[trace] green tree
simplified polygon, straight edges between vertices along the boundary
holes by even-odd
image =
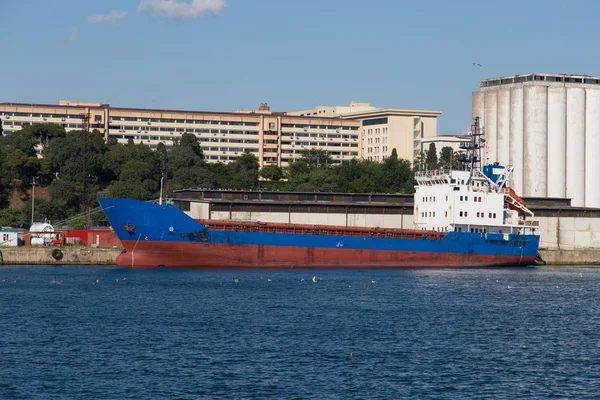
[[[183,133],[181,137],[178,142],[178,145],[184,147],[189,147],[193,150],[194,154],[202,159],[204,158],[202,149],[199,142],[197,137],[193,134],[189,133]]]
[[[302,178],[299,177],[306,175],[311,171],[305,160],[301,159],[294,162],[289,163],[289,164],[284,170],[284,176],[289,180],[293,182]]]
[[[195,188],[213,189],[218,187],[218,180],[214,173],[205,167],[197,166],[198,167],[185,168],[174,171],[171,178],[168,183],[169,192],[176,190]]]
[[[165,145],[163,142],[159,142],[156,150],[159,155],[165,154],[165,155],[167,154],[167,150]]]
[[[254,154],[246,152],[241,155],[233,162],[228,165],[231,175],[231,179],[226,188],[244,190],[248,190],[256,188],[258,184],[259,168],[259,164],[258,160]]]
[[[0,227],[6,227],[15,225],[16,226],[22,224],[28,223],[28,218],[23,212],[23,210],[12,208],[5,208],[0,210]]]
[[[62,179],[57,179],[52,182],[48,188],[49,193],[51,199],[63,203],[70,211],[74,212],[79,209],[79,199],[77,195],[80,189],[80,185],[79,182],[73,182]]]
[[[426,163],[427,168],[432,170],[438,168],[438,157],[436,148],[435,143],[431,142],[429,146],[428,150],[426,154],[425,165]]]
[[[261,169],[259,173],[262,178],[273,181],[278,181],[282,179],[283,177],[283,172],[282,168],[275,165],[267,165],[262,168]]]
[[[452,169],[454,164],[454,152],[451,146],[446,146],[441,149],[440,153],[439,162],[439,167],[442,169]]]
[[[351,193],[368,193],[377,192],[381,189],[378,180],[380,164],[376,162],[368,160],[358,160],[355,159],[343,162],[340,166],[335,169],[338,176],[338,186],[340,191]]]
[[[67,223],[68,229],[72,230],[85,229],[86,227],[86,221],[85,217],[81,216],[77,217],[75,217],[68,220]]]
[[[45,155],[50,140],[55,138],[62,137],[66,137],[66,132],[64,128],[58,125],[51,123],[41,123],[43,124],[31,125],[27,125],[23,127],[22,132],[25,134],[29,134],[33,137],[37,139],[38,143],[41,147],[41,154]]]
[[[406,160],[398,158],[396,149],[393,149],[391,156],[384,160],[384,162],[379,165],[379,172],[377,181],[379,182],[381,191],[389,193],[412,193],[414,190],[414,184],[413,173],[410,167],[410,162]]]
[[[413,164],[413,172],[422,171],[426,169],[425,165],[426,155],[424,152],[420,152],[414,159]]]
[[[59,172],[60,179],[81,182],[83,179],[83,131],[69,131],[65,137],[60,137],[50,140],[47,152],[47,156],[51,162],[53,169]],[[87,132],[87,171],[90,182],[94,182],[100,180],[104,172],[104,154],[107,150],[104,139],[100,133],[96,132]]]

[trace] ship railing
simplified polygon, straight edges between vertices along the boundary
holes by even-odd
[[[528,226],[539,227],[539,221],[531,220],[519,220],[518,225],[521,226]]]
[[[449,169],[433,169],[435,170],[418,171],[416,172],[415,177],[419,178],[438,179],[442,176],[446,176],[450,175],[451,170]]]

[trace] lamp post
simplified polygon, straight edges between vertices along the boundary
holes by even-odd
[[[161,156],[163,163],[162,174],[160,182],[160,193],[159,204],[162,205],[163,203],[163,186],[166,194],[166,190],[167,166],[167,162],[168,158],[166,154],[167,153],[162,153]]]
[[[32,200],[31,219],[31,225],[35,224],[34,223],[34,218],[35,200],[35,189],[36,181],[37,177],[32,177]]]

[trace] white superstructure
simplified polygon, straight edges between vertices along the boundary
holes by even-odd
[[[438,170],[417,172],[415,177],[418,184],[414,197],[414,222],[417,229],[441,232],[466,232],[516,234],[539,234],[538,230],[539,222],[533,220],[533,214],[525,205],[521,198],[508,186],[513,170],[512,166],[503,166],[496,164],[485,166],[482,171],[479,167],[483,147],[477,118],[474,126],[471,143],[462,146],[467,152],[463,160],[466,167],[464,171]]]

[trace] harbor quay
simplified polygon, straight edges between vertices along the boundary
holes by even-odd
[[[121,253],[122,248],[104,248],[85,246],[68,246],[62,247],[48,246],[22,246],[20,247],[0,247],[0,265],[68,265],[72,266],[95,265],[114,265],[116,257]]]

